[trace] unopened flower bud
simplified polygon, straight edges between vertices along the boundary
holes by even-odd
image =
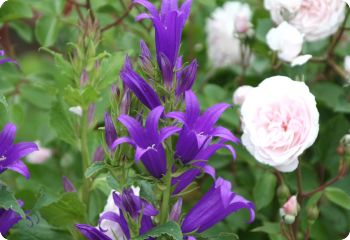
[[[65,176],[63,176],[62,179],[64,190],[66,192],[76,192],[76,189],[69,179]]]
[[[236,32],[240,34],[244,34],[248,32],[250,30],[251,26],[251,25],[250,21],[248,17],[244,15],[237,15],[235,21],[235,28]]]
[[[346,153],[348,153],[349,155],[350,151],[350,134],[346,134],[346,136],[345,134],[341,140],[341,144],[344,146],[345,152]]]
[[[280,185],[277,189],[277,195],[280,202],[281,203],[283,203],[287,201],[287,200],[290,196],[290,192],[288,187],[284,184]]]
[[[295,219],[295,216],[291,215],[286,215],[282,218],[285,223],[289,225],[294,223]]]
[[[319,208],[318,210],[317,206],[312,206],[307,209],[307,218],[310,224],[312,224],[318,219],[319,215]]]
[[[91,125],[93,123],[95,110],[96,106],[95,104],[90,104],[88,108],[88,123]]]
[[[100,147],[99,145],[95,151],[93,159],[94,163],[95,162],[103,161],[105,157],[104,150],[101,145]]]
[[[284,213],[287,215],[290,215],[297,216],[298,212],[298,205],[297,198],[295,195],[289,198],[289,199],[283,206]]]
[[[170,214],[169,219],[172,221],[178,222],[180,218],[182,207],[182,198],[179,198],[175,204],[174,205],[172,209]]]
[[[145,73],[146,73],[149,75],[153,76],[155,67],[154,66],[152,60],[152,56],[149,49],[146,44],[142,39],[140,43],[141,53],[140,58],[141,62],[141,66]]]
[[[127,114],[129,111],[130,106],[131,102],[131,97],[130,90],[127,88],[124,92],[122,100],[120,104],[120,114]]]
[[[85,87],[89,81],[89,77],[87,71],[84,69],[80,77],[80,85],[81,87]]]

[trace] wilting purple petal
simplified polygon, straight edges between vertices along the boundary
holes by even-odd
[[[221,221],[229,215],[243,208],[249,209],[250,215],[250,222],[252,222],[255,217],[254,206],[252,202],[248,201],[242,197],[231,191],[231,183],[221,178],[219,178],[212,187],[197,203],[187,214],[185,217],[181,227],[184,233],[190,233],[194,231],[200,233],[208,229],[217,223]]]
[[[106,112],[104,117],[105,125],[105,139],[106,143],[110,150],[112,150],[112,146],[113,142],[117,139],[117,133],[114,124],[110,115]]]
[[[100,231],[95,227],[84,224],[75,224],[76,228],[89,240],[113,240],[110,238]]]
[[[144,105],[150,109],[152,109],[156,107],[161,105],[160,99],[156,93],[148,83],[132,69],[131,62],[129,58],[127,57],[123,68],[120,73],[120,76],[124,83],[136,96]]]
[[[181,197],[180,197],[174,205],[170,213],[169,220],[177,222],[180,220],[181,210],[182,212],[182,205],[183,201]]]
[[[76,192],[76,189],[70,180],[65,176],[63,176],[62,179],[63,187],[65,192]]]

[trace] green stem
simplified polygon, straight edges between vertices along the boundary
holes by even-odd
[[[83,110],[83,115],[81,118],[81,150],[83,165],[83,180],[82,198],[84,202],[88,205],[89,201],[89,193],[91,182],[91,180],[84,177],[86,169],[89,167],[90,163],[88,147],[88,114],[86,109]]]
[[[165,182],[165,187],[166,187],[163,193],[163,197],[161,206],[160,217],[160,224],[163,224],[167,222],[169,213],[169,208],[171,192],[171,186],[172,170],[171,165],[172,167],[172,154],[169,147],[168,149],[167,147],[167,172],[165,176],[163,178],[164,184]]]

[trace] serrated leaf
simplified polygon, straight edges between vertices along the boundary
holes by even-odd
[[[67,110],[62,106],[64,106],[62,102],[58,101],[59,102],[55,103],[51,110],[50,115],[50,123],[56,132],[58,137],[62,140],[72,145],[76,145],[76,140],[77,138],[75,134],[75,130],[73,126],[72,121],[68,114],[67,115]]]
[[[71,226],[75,223],[84,222],[86,217],[86,208],[85,204],[81,202],[76,192],[69,193],[64,193],[61,198],[57,201],[47,206],[43,207],[40,211],[41,214],[51,225],[59,227]]]
[[[21,207],[19,205],[13,193],[8,190],[5,186],[1,186],[0,189],[0,208],[2,208],[7,209],[5,210],[11,209],[16,212],[24,218],[25,218],[25,214]]]
[[[275,193],[275,189],[277,184],[277,181],[276,176],[269,172],[264,172],[257,181],[253,191],[255,202],[256,208],[257,210],[261,209],[266,206],[269,205],[273,198]]]
[[[104,169],[105,169],[105,163],[103,162],[94,162],[93,164],[89,166],[85,172],[85,177],[88,178],[92,177],[95,174]]]
[[[158,226],[154,228],[145,234],[134,239],[137,240],[142,240],[147,239],[150,237],[157,238],[161,236],[167,235],[169,237],[174,240],[183,240],[183,235],[180,226],[176,223],[171,221],[164,224]]]
[[[325,195],[330,201],[339,206],[348,210],[350,210],[350,197],[347,193],[342,190],[338,188],[333,187],[329,187],[325,189]]]

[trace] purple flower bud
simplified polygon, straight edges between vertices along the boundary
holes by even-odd
[[[105,121],[105,139],[106,143],[110,150],[112,149],[113,142],[117,139],[117,133],[114,124],[110,115],[106,111],[104,119]]]
[[[96,108],[96,104],[90,104],[88,108],[88,123],[91,124],[93,123],[95,110]]]
[[[172,209],[170,214],[169,219],[172,221],[178,222],[180,218],[182,208],[182,204],[183,202],[182,198],[179,198],[175,204],[174,205]]]
[[[178,96],[182,95],[187,91],[191,89],[197,76],[197,72],[198,64],[195,58],[191,63],[191,64],[187,66],[183,69],[178,72],[177,77],[178,84],[176,90],[176,95]]]
[[[104,150],[102,147],[103,146],[100,146],[96,148],[93,159],[94,162],[103,161],[105,157]]]
[[[120,114],[128,114],[131,102],[130,90],[127,87],[124,92],[123,98],[120,105]]]
[[[140,58],[141,62],[141,66],[146,73],[150,75],[152,75],[154,71],[154,66],[152,60],[152,56],[149,49],[146,44],[142,39],[140,42],[141,53]]]
[[[22,219],[22,217],[16,212],[11,209],[5,210],[7,209],[0,208],[0,238],[2,234],[4,237],[12,227]],[[22,209],[23,205],[23,201],[22,200],[18,200],[18,204]]]
[[[85,87],[88,83],[89,81],[89,77],[87,71],[84,69],[80,77],[80,85],[81,87]]]
[[[64,190],[66,192],[76,192],[76,189],[70,180],[65,176],[63,176],[62,179]]]
[[[172,84],[174,75],[173,67],[170,62],[166,55],[165,55],[161,53],[160,56],[160,60],[161,64],[160,66],[164,83],[164,84],[167,89],[171,89],[172,88]]]

